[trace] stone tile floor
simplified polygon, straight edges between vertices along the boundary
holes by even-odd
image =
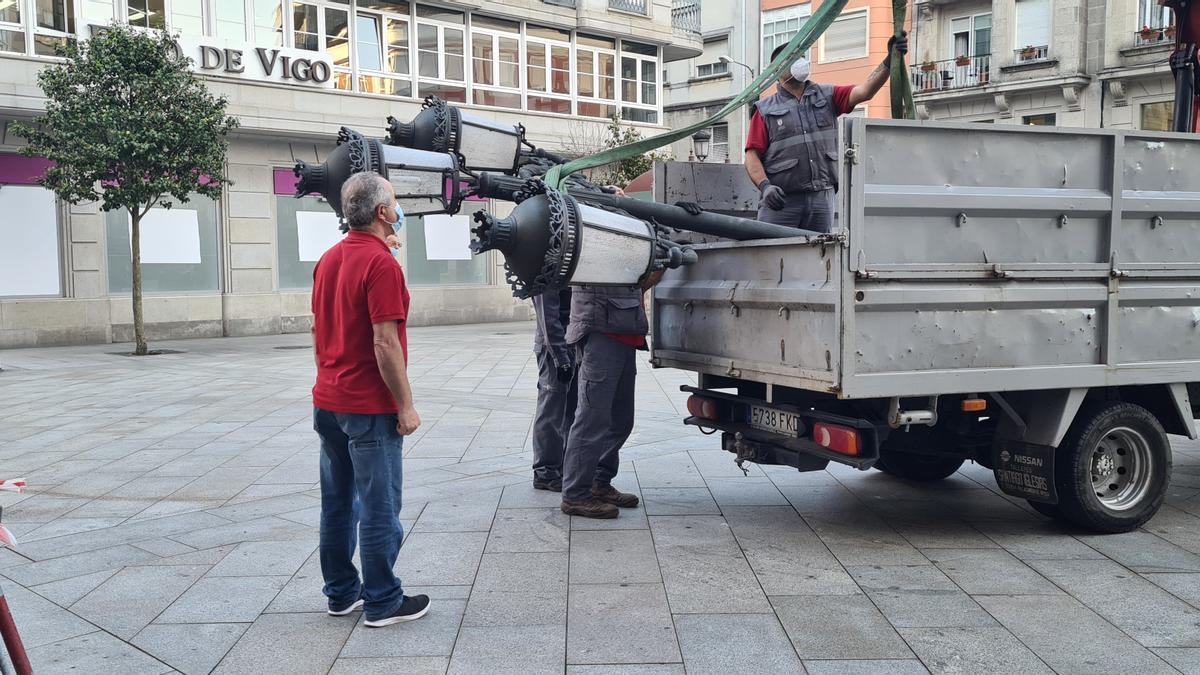
[[[528,323],[412,330],[413,377],[424,425],[406,446],[404,520],[407,538],[397,568],[410,589],[433,596],[433,613],[413,624],[365,630],[358,617],[325,617],[317,556],[317,445],[310,424],[311,355],[305,335],[161,343],[184,353],[137,359],[112,354],[128,346],[0,351],[0,477],[26,476],[32,487],[24,494],[0,493],[5,521],[21,540],[16,552],[0,548],[0,578],[38,673],[522,673],[617,674],[1075,672],[1200,673],[1200,444],[1176,438],[1174,486],[1162,512],[1142,531],[1113,537],[1064,530],[997,492],[989,471],[970,465],[942,484],[918,487],[881,474],[837,467],[816,474],[753,466],[745,477],[711,439],[680,425],[687,373],[641,369],[637,428],[624,455],[620,486],[641,493],[644,506],[613,521],[571,520],[557,510],[556,496],[530,488],[529,430],[536,384]]]

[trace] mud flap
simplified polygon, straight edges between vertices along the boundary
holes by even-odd
[[[1000,443],[993,456],[994,474],[1000,488],[1007,494],[1032,501],[1054,504],[1059,502],[1054,477],[1055,448],[1042,445],[1034,445],[1011,441]]]

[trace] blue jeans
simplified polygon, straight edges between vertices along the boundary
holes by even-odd
[[[403,437],[396,432],[397,415],[371,415],[335,413],[314,407],[314,427],[321,440],[320,482],[321,490],[320,543],[319,549],[325,592],[330,608],[339,609],[363,598],[365,618],[371,620],[387,617],[403,603],[402,584],[393,571],[401,545],[403,532],[399,517],[401,506]],[[360,545],[362,581],[352,560],[357,541]]]

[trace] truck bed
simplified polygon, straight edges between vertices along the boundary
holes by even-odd
[[[839,225],[834,237],[699,244],[700,263],[672,272],[654,291],[655,364],[774,385],[833,393],[845,399],[1200,381],[1200,171],[1200,142],[1191,136],[1112,130],[1082,130],[970,124],[929,123],[852,118],[843,121]]]

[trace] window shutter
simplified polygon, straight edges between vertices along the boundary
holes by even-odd
[[[1050,45],[1051,13],[1051,0],[1017,0],[1016,7],[1017,11],[1016,50],[1029,46],[1039,47]]]
[[[824,48],[821,60],[825,62],[865,57],[867,53],[868,31],[868,24],[866,12],[842,16],[834,21],[824,35]]]

